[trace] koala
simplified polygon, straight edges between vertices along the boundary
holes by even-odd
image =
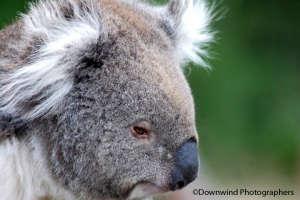
[[[206,47],[214,39],[209,27],[211,20],[211,10],[205,0],[172,0],[166,5],[159,6],[136,0],[41,0],[30,5],[27,14],[22,14],[16,22],[4,28],[0,33],[0,196],[0,200],[117,200],[142,198],[183,188],[197,177],[199,164],[198,153],[198,140],[195,122],[194,104],[190,88],[185,78],[183,68],[189,61],[205,66]]]

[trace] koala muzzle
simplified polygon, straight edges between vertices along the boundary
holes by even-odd
[[[197,144],[195,140],[191,139],[181,145],[177,150],[175,156],[175,166],[172,171],[171,174],[170,189],[174,191],[182,188],[193,181],[197,177],[199,164],[198,159],[198,153]]]

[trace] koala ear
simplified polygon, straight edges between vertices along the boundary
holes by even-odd
[[[182,19],[182,16],[184,12],[187,8],[187,1],[179,0],[171,0],[169,3],[168,7],[168,11],[171,16],[172,16],[174,21],[174,25],[179,25]]]
[[[8,72],[0,72],[0,111],[6,113],[12,114],[14,116],[19,116],[23,119],[34,119],[45,115],[55,110],[65,95],[71,90],[73,82],[72,72],[91,45],[96,44],[100,34],[100,22],[96,5],[92,4],[92,1],[83,0],[84,4],[76,3],[72,0],[67,0],[63,1],[42,1],[32,5],[28,14],[22,16],[22,20],[24,31],[24,38],[29,40],[28,44],[37,39],[40,44],[36,47],[27,47],[34,48],[32,55],[27,56],[29,61]]]
[[[205,0],[171,0],[168,5],[167,14],[170,18],[169,20],[173,26],[175,32],[174,37],[177,48],[178,53],[181,57],[184,62],[191,61],[201,65],[204,67],[208,67],[204,59],[207,55],[207,51],[205,50],[208,44],[213,41],[213,34],[210,30],[209,26],[212,20],[212,11],[208,7]]]

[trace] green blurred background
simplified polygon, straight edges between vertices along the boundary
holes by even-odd
[[[204,166],[204,172],[217,179],[227,181],[246,181],[258,179],[265,177],[277,177],[282,178],[291,183],[296,183],[300,178],[300,82],[300,0],[224,0],[220,2],[216,1],[221,10],[228,10],[223,18],[213,24],[213,28],[218,31],[217,40],[211,47],[212,57],[210,62],[213,70],[209,72],[197,67],[192,67],[186,74],[192,87],[196,105],[198,130],[200,138],[201,161]],[[1,0],[0,7],[0,23],[1,27],[13,21],[20,12],[26,10],[26,0]],[[161,0],[155,3],[167,3]]]

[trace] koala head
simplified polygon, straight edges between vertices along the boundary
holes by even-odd
[[[190,89],[184,76],[181,66],[189,60],[205,65],[201,56],[205,56],[203,49],[212,38],[208,28],[210,20],[210,13],[204,1],[182,0],[172,0],[167,6],[155,7],[135,1],[110,0],[58,0],[56,1],[43,1],[32,6],[29,13],[22,18],[24,37],[32,44],[30,54],[22,66],[10,73],[2,81],[0,96],[0,110],[20,118],[27,122],[26,135],[38,138],[51,176],[75,195],[87,199],[119,199],[134,198],[161,192],[180,189],[190,183],[197,177],[198,165],[197,135],[194,114],[194,105]]]

